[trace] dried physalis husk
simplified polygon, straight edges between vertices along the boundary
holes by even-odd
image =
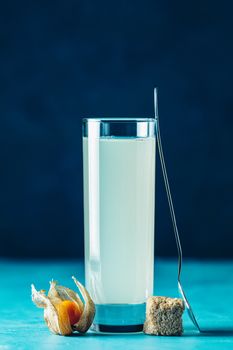
[[[72,332],[77,331],[84,334],[90,327],[93,321],[95,313],[95,306],[89,294],[84,286],[74,277],[72,277],[82,296],[85,303],[84,303],[76,292],[68,288],[58,285],[56,281],[51,281],[48,295],[46,295],[44,290],[37,291],[32,283],[32,300],[37,307],[44,308],[44,318],[49,328],[53,333],[61,335],[70,335]]]

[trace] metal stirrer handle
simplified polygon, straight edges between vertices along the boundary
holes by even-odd
[[[169,183],[166,168],[163,152],[162,144],[161,140],[159,122],[158,111],[157,94],[157,90],[155,87],[154,92],[154,106],[156,123],[157,135],[157,141],[159,154],[162,170],[166,191],[171,216],[173,227],[177,248],[178,254],[178,289],[183,299],[188,312],[188,314],[195,327],[201,332],[201,330],[195,317],[190,304],[184,292],[181,282],[182,259],[182,249],[178,231],[176,220],[173,203]]]

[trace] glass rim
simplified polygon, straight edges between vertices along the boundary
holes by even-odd
[[[148,122],[146,123],[155,122],[156,120],[156,118],[148,117],[142,118],[144,117],[136,117],[132,118],[128,117],[105,117],[101,118],[93,117],[86,117],[81,119],[83,123],[95,122],[93,123],[110,122],[120,122],[124,123],[125,122],[129,123],[132,122],[132,123],[139,122]]]

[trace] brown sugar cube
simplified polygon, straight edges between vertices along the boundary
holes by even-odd
[[[153,296],[148,298],[146,306],[146,318],[143,329],[144,333],[152,335],[180,335],[183,333],[182,316],[184,309],[184,303],[182,299],[157,296]]]

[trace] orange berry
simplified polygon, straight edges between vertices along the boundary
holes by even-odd
[[[65,300],[58,304],[59,311],[66,311],[68,315],[69,319],[71,325],[73,325],[78,322],[81,316],[81,312],[82,313],[78,305],[74,302],[69,300]]]

